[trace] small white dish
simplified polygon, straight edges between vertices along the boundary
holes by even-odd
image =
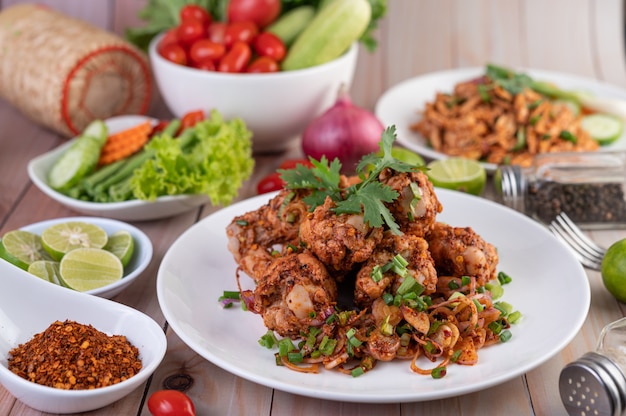
[[[431,159],[443,159],[448,156],[433,149],[422,135],[410,129],[410,126],[418,122],[421,118],[421,113],[425,108],[426,103],[434,101],[437,92],[444,92],[451,93],[457,83],[473,79],[485,74],[485,67],[471,67],[435,72],[421,75],[401,82],[393,86],[383,93],[377,102],[375,108],[375,114],[385,126],[396,125],[397,142]],[[609,99],[626,99],[626,90],[619,87],[588,78],[556,72],[531,69],[521,69],[527,74],[538,80],[552,82],[561,89],[590,92],[593,96]],[[618,140],[610,145],[601,147],[600,151],[626,150],[626,132]],[[493,172],[497,169],[497,165],[486,162],[482,164],[489,172]]]
[[[183,195],[159,197],[154,201],[133,200],[109,203],[102,203],[80,200],[69,197],[53,189],[48,185],[47,176],[54,163],[60,156],[72,143],[76,139],[72,139],[56,148],[33,159],[29,163],[27,168],[30,179],[41,191],[51,198],[74,211],[84,214],[112,218],[125,221],[138,221],[158,219],[177,215],[192,210],[210,201],[207,195]],[[111,133],[123,130],[151,118],[146,116],[134,115],[125,115],[111,118],[104,121]]]
[[[72,221],[79,221],[91,223],[100,226],[110,235],[114,232],[120,230],[125,230],[130,232],[134,240],[134,252],[130,261],[124,269],[124,277],[118,281],[109,285],[96,289],[85,292],[87,294],[94,295],[105,298],[111,298],[117,295],[133,282],[144,271],[151,261],[153,253],[153,247],[151,241],[145,233],[139,229],[129,224],[117,220],[94,217],[65,217],[55,219],[47,220],[22,227],[20,229],[40,235],[47,228],[55,224]]]
[[[153,373],[161,362],[167,349],[167,342],[163,329],[150,317],[139,311],[116,302],[65,289],[45,282],[23,270],[13,266],[7,262],[0,261],[0,319],[0,383],[14,396],[29,407],[44,412],[63,414],[85,412],[109,405],[141,387]],[[142,368],[136,375],[117,384],[91,390],[63,390],[34,383],[20,377],[8,369],[9,351],[17,346],[30,340],[34,335],[43,331],[55,321],[71,320],[85,325],[90,324],[96,329],[109,335],[124,335],[135,346],[139,349]]]

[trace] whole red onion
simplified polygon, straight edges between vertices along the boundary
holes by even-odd
[[[353,104],[346,88],[342,85],[339,91],[336,102],[329,109],[309,123],[302,136],[302,149],[305,155],[320,160],[323,155],[330,161],[337,158],[342,162],[342,173],[353,173],[360,159],[365,155],[379,150],[379,143],[384,127],[374,114]]]

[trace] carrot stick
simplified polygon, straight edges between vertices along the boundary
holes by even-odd
[[[152,129],[152,122],[148,120],[137,125],[122,131],[109,135],[106,142],[101,149],[98,165],[107,165],[116,161],[126,158],[140,150],[149,140]]]

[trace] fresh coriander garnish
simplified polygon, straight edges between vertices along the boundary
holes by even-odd
[[[330,197],[336,204],[334,211],[338,214],[363,214],[365,222],[373,227],[379,227],[385,224],[394,234],[401,234],[399,227],[385,203],[390,203],[396,200],[398,196],[398,192],[378,180],[380,173],[387,168],[400,172],[410,172],[415,166],[398,160],[392,156],[392,145],[396,138],[396,131],[395,126],[390,126],[383,131],[379,145],[382,152],[376,152],[363,156],[357,167],[357,172],[362,181],[347,188],[339,188],[342,164],[337,157],[330,163],[324,156],[318,161],[310,158],[313,167],[309,168],[303,165],[297,165],[294,169],[278,170],[288,189],[308,189],[313,192],[302,200],[313,210],[323,204],[326,197]]]

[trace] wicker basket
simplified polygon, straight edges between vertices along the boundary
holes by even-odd
[[[148,60],[145,54],[118,36],[59,13],[45,6],[22,4],[0,10],[0,96],[13,105],[31,119],[67,137],[75,135],[83,130],[93,119],[102,119],[121,114],[145,114],[149,106],[152,82]]]

